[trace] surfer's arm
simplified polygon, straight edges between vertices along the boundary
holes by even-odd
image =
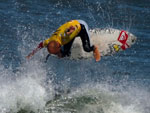
[[[35,48],[31,53],[30,52],[28,56],[25,57],[28,59],[29,59],[37,52],[42,48],[44,47],[43,42],[42,42],[36,47],[38,48]]]

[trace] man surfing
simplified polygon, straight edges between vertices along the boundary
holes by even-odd
[[[59,27],[52,35],[51,37],[45,40],[38,45],[37,48],[32,51],[26,58],[29,59],[31,57],[38,51],[42,48],[45,47],[47,47],[49,53],[52,54],[56,55],[60,58],[67,57],[65,56],[70,56],[71,52],[71,47],[75,38],[79,36],[81,38],[84,51],[89,52],[93,51],[93,54],[96,61],[100,61],[101,58],[100,53],[97,46],[95,45],[90,46],[90,40],[88,32],[88,26],[85,21],[81,20],[72,20],[68,22]],[[46,59],[48,59],[49,55],[48,55]]]

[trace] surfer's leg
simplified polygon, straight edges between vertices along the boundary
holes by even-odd
[[[93,54],[96,61],[99,61],[100,59],[100,53],[98,49],[98,46],[94,45],[92,45],[91,47],[90,42],[88,31],[88,28],[87,23],[86,25],[84,22],[80,23],[81,27],[81,30],[79,34],[77,35],[81,37],[83,47],[86,52],[90,52],[93,51]]]
[[[75,38],[73,39],[68,43],[63,46],[61,50],[63,57],[68,56],[70,56],[71,52],[70,50],[71,50],[72,45]]]
[[[89,36],[86,29],[84,25],[81,24],[81,30],[79,34],[79,35],[81,38],[83,47],[86,52],[90,52],[94,50],[94,46],[91,46],[90,43]]]

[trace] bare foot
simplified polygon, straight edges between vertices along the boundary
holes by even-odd
[[[97,62],[100,61],[101,58],[100,53],[98,49],[98,46],[94,45],[94,48],[93,53],[94,57]]]

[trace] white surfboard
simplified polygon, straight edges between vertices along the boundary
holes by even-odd
[[[96,29],[90,30],[90,38],[91,44],[96,45],[100,48],[99,49],[101,56],[111,55],[120,51],[126,50],[126,49],[131,47],[135,42],[136,40],[136,36],[133,35],[133,34],[123,30],[113,29],[114,28],[110,28],[106,29]],[[81,37],[77,37],[74,42],[72,48],[71,53],[71,57],[69,58],[74,59],[89,58],[93,58],[93,52],[86,52],[84,51],[82,46],[82,42],[80,38]]]

